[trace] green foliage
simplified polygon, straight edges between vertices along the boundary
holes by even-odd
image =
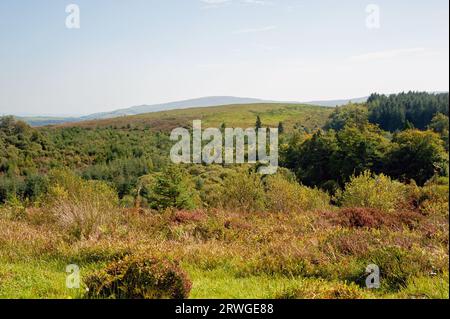
[[[388,139],[384,137],[378,129],[370,125],[359,128],[347,126],[336,134],[336,143],[337,147],[330,160],[331,171],[334,172],[334,177],[341,185],[347,182],[350,176],[360,174],[366,170],[370,170],[374,172],[379,173],[383,171],[383,165],[384,157],[390,147]]]
[[[296,181],[289,181],[285,178],[279,175],[269,176],[265,182],[266,190],[266,204],[269,211],[274,212],[292,213],[306,211],[311,211],[319,209],[325,209],[329,207],[330,203],[330,196],[322,191],[299,185]]]
[[[388,177],[382,174],[380,175],[372,175],[369,171],[365,171],[361,175],[352,177],[349,183],[346,184],[344,191],[336,193],[336,198],[339,204],[344,207],[360,207],[380,209],[385,212],[392,212],[405,202],[407,193],[406,187],[402,184],[392,180]]]
[[[422,185],[436,174],[444,174],[448,163],[448,156],[445,152],[442,141],[436,133],[429,131],[408,130],[395,135],[393,141],[393,147],[388,155],[386,172],[391,176],[399,180],[407,181],[411,179],[415,180],[418,184]]]
[[[261,180],[261,176],[259,174],[251,172],[239,172],[239,171],[231,174],[224,179],[224,192],[221,201],[222,206],[225,207],[232,208],[249,212],[262,211],[265,206],[265,199],[264,186]]]
[[[318,131],[310,138],[305,139],[303,143],[292,143],[286,150],[282,150],[282,164],[295,172],[299,180],[304,184],[311,187],[318,186],[323,188],[331,192],[335,191],[339,185],[344,185],[352,175],[361,173],[366,170],[371,170],[378,173],[383,171],[384,159],[385,155],[390,147],[389,140],[383,136],[377,128],[371,125],[366,125],[359,128],[355,126],[348,126],[336,133],[332,130],[327,132]]]
[[[170,166],[161,173],[157,173],[144,178],[141,185],[139,194],[146,200],[149,206],[154,209],[163,210],[167,208],[190,209],[194,209],[200,205],[200,199],[195,187],[194,183],[190,176],[181,170],[176,166]]]
[[[380,280],[381,288],[390,291],[397,291],[403,288],[407,287],[409,281],[413,278],[431,272],[433,269],[432,265],[426,255],[414,250],[407,250],[393,246],[391,247],[384,247],[370,252],[370,256],[367,262],[377,265],[380,270]]]
[[[449,182],[448,177],[439,177],[435,176],[422,187],[419,194],[418,198],[418,202],[421,209],[423,213],[428,214],[439,214],[448,217],[449,211]]]
[[[437,133],[440,134],[441,138],[443,139],[445,143],[445,147],[447,152],[449,151],[449,117],[441,113],[437,113],[433,118],[429,126],[428,125],[428,129],[432,130]]]
[[[364,127],[368,122],[368,110],[365,106],[357,104],[349,104],[349,105],[338,107],[335,110],[331,115],[324,127],[327,130],[332,129],[336,131],[342,130],[345,126],[350,125],[348,126]]]
[[[284,159],[284,166],[294,171],[301,182],[308,186],[321,186],[326,181],[334,179],[334,174],[331,166],[330,160],[337,148],[336,139],[334,132],[324,133],[322,131],[318,131],[311,137],[303,141],[298,143],[294,141],[284,150],[282,150],[285,154],[281,155]],[[295,138],[299,138],[297,135]]]
[[[449,110],[449,98],[448,93],[437,94],[433,94],[422,92],[409,92],[389,96],[373,94],[368,98],[369,114],[369,119],[371,123],[378,124],[382,129],[393,132],[404,129],[408,122],[416,128],[423,130],[430,124],[433,118],[438,112],[448,116]]]
[[[430,277],[431,276],[422,276],[415,278],[411,278],[408,280],[406,288],[400,291],[399,295],[404,299],[449,299],[449,276],[448,272],[442,275]]]
[[[88,291],[85,297],[91,299],[187,299],[192,285],[185,272],[175,263],[165,259],[160,259],[153,257],[140,257],[128,256],[123,259],[112,263],[102,270],[89,276],[85,281]]]

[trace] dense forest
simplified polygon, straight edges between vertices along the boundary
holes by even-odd
[[[449,112],[448,103],[448,93],[432,94],[417,92],[410,92],[387,96],[376,94],[372,94],[367,101],[369,110],[369,119],[371,123],[378,124],[381,129],[392,132],[403,130],[407,128],[416,128],[422,130],[426,130],[435,115],[439,113],[448,116]]]

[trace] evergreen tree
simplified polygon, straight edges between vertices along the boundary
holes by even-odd
[[[256,121],[255,127],[258,132],[258,129],[262,128],[262,122],[259,115],[258,114]]]

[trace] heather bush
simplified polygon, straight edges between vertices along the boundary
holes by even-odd
[[[102,270],[89,276],[84,280],[88,290],[86,294],[86,298],[95,299],[183,299],[188,298],[192,285],[185,272],[179,267],[177,263],[166,260],[153,257],[142,257],[128,256],[123,259],[112,263]]]
[[[79,239],[84,238],[88,238],[97,236],[106,231],[115,224],[119,216],[117,208],[118,204],[118,198],[116,192],[103,182],[97,181],[86,181],[70,172],[61,170],[51,172],[51,183],[48,191],[47,198],[46,208],[53,217],[58,225],[67,232],[68,235]]]
[[[368,171],[366,171],[359,176],[353,176],[348,184],[347,182],[344,190],[337,193],[336,196],[337,202],[343,207],[361,207],[378,209],[387,212],[393,212],[396,208],[401,207],[406,205],[407,197],[407,188],[402,184],[396,181],[391,180],[390,178],[382,174],[380,175],[373,175]]]
[[[419,213],[414,211],[397,211],[389,214],[388,215],[377,209],[352,207],[350,208],[344,208],[334,213],[329,213],[326,217],[335,224],[349,228],[366,228],[370,229],[373,228],[378,229],[382,227],[387,227],[394,230],[401,230],[406,226],[411,229],[415,229],[423,216]]]

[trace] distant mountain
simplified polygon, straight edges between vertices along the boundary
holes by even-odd
[[[42,126],[84,121],[91,120],[104,119],[155,112],[162,111],[180,109],[184,109],[194,107],[203,107],[227,105],[246,104],[271,103],[275,101],[273,101],[251,98],[244,98],[228,96],[212,96],[166,103],[151,105],[146,105],[134,106],[129,108],[119,109],[109,112],[96,113],[79,117],[41,117],[37,116],[21,117],[17,117],[32,126]]]
[[[48,116],[50,117],[40,116],[17,116],[15,117],[27,123],[31,126],[37,127],[40,126],[55,125],[65,123],[75,122],[80,121],[80,118],[74,117],[54,117]]]
[[[53,125],[65,123],[104,119],[149,113],[179,109],[184,109],[196,107],[207,107],[227,105],[252,104],[277,103],[287,103],[291,104],[300,103],[293,101],[289,102],[281,101],[275,101],[252,98],[245,98],[229,96],[213,96],[209,97],[205,97],[172,102],[152,105],[143,105],[120,109],[109,112],[96,113],[79,117],[17,117],[33,126],[40,126]],[[304,102],[303,104],[332,107],[344,105],[351,101],[356,102],[363,102],[367,100],[367,96],[363,98],[341,100],[319,101]]]

